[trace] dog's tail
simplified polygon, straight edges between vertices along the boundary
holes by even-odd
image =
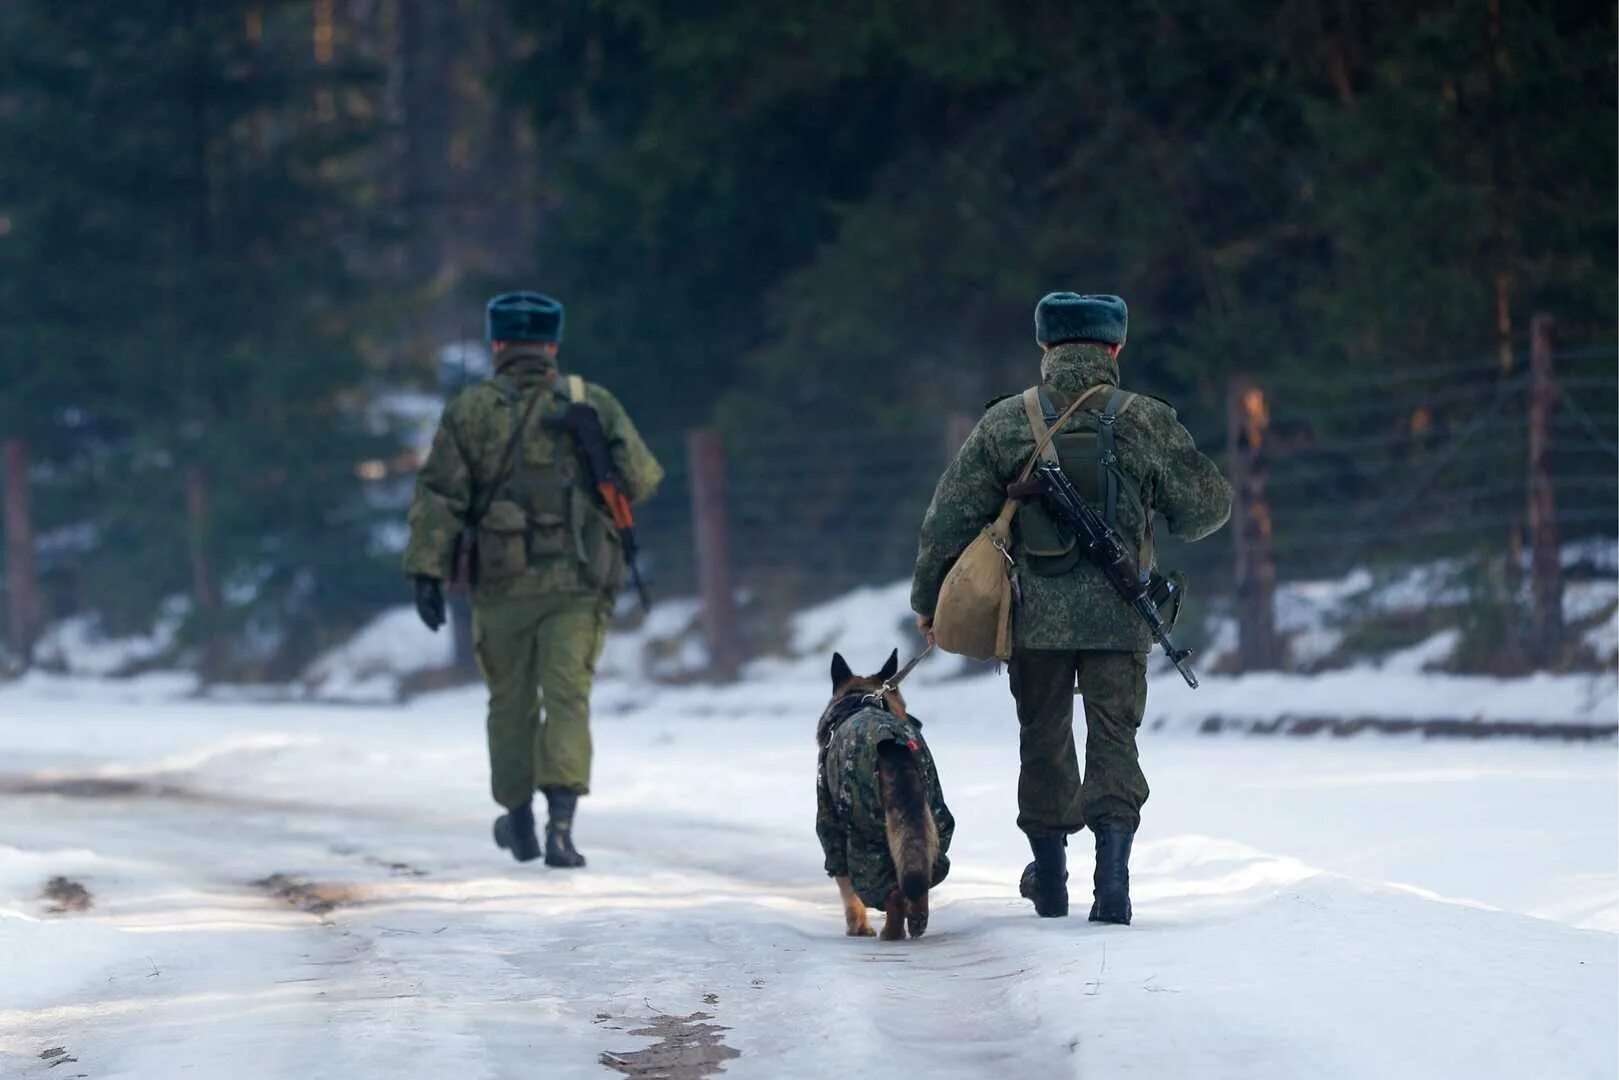
[[[932,868],[938,853],[937,827],[929,810],[925,784],[920,762],[916,754],[903,744],[891,741],[879,745],[878,760],[887,839],[901,891],[907,900],[914,902],[925,899],[931,882]]]

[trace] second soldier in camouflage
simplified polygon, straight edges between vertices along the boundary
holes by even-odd
[[[490,692],[487,731],[494,800],[508,811],[496,823],[496,840],[522,862],[540,853],[531,802],[536,789],[547,798],[546,862],[556,866],[583,866],[571,837],[577,798],[589,792],[592,754],[588,701],[610,614],[627,572],[613,522],[582,468],[570,435],[552,423],[577,398],[597,411],[627,497],[637,503],[653,494],[664,474],[614,395],[602,387],[560,375],[557,360],[563,318],[562,305],[536,292],[496,296],[487,307],[487,331],[495,356],[495,377],[467,389],[449,403],[418,481],[410,515],[411,534],[404,559],[404,570],[415,579],[421,617],[434,630],[443,620],[442,584],[451,577],[463,528],[476,535],[472,596],[475,652]],[[526,418],[521,435],[513,439],[518,423]]]

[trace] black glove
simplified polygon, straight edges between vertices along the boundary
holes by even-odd
[[[444,596],[440,579],[419,575],[414,578],[415,588],[415,604],[420,619],[429,630],[437,632],[446,620]]]

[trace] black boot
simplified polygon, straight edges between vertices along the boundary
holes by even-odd
[[[1030,846],[1035,858],[1025,869],[1020,880],[1020,894],[1033,902],[1039,917],[1067,917],[1068,903],[1066,860],[1066,836],[1029,837]]]
[[[1096,839],[1096,864],[1094,878],[1094,901],[1089,917],[1090,921],[1127,925],[1131,922],[1132,911],[1129,893],[1129,878],[1128,863],[1135,829],[1127,825],[1115,822],[1102,822],[1092,826]]]
[[[561,789],[550,789],[545,792],[548,805],[549,819],[546,829],[545,861],[548,866],[562,868],[574,868],[586,866],[586,860],[574,846],[572,838],[572,824],[579,796],[577,792]]]
[[[517,861],[526,862],[538,858],[542,852],[536,834],[534,817],[531,803],[525,803],[496,818],[494,825],[494,839],[498,847],[509,850]]]

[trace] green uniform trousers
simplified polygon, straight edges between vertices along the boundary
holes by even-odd
[[[529,802],[535,790],[556,788],[586,793],[589,788],[592,748],[589,726],[589,701],[597,661],[605,638],[608,612],[599,594],[568,592],[559,594],[479,601],[474,603],[474,639],[477,658],[490,692],[487,726],[493,798],[509,809]]]
[[[1146,655],[1124,651],[1061,651],[1015,650],[1008,667],[1020,725],[1019,829],[1032,836],[1075,833],[1085,825],[1111,819],[1135,828],[1150,791],[1140,766],[1136,738],[1146,704]],[[1075,743],[1073,708],[1076,685],[1083,700],[1086,726],[1085,765],[1082,779]]]

